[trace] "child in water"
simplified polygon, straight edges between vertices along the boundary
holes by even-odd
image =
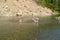
[[[39,21],[39,17],[37,16],[33,16],[33,20],[37,25]]]
[[[19,22],[20,23],[22,23],[22,14],[19,13],[15,15],[18,16]]]

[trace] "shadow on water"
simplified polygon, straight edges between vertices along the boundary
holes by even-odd
[[[59,34],[60,36],[60,26],[57,20],[49,18],[40,18],[38,25],[32,22],[34,21],[30,20],[30,19],[25,22],[21,24],[19,24],[18,19],[17,17],[0,17],[0,40],[60,40],[59,36],[60,38]],[[25,20],[25,19],[24,18],[24,20]]]

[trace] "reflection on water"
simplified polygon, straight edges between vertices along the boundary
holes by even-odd
[[[34,23],[33,22],[32,20],[28,19],[27,20],[27,21],[21,24],[19,24],[17,17],[0,17],[0,40],[60,40],[60,26],[57,20],[49,18],[40,18],[40,20],[38,24],[38,25]],[[25,20],[25,19],[24,18],[24,20]]]

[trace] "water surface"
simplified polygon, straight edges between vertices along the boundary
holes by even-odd
[[[24,22],[20,24],[18,21],[18,18],[16,17],[0,17],[0,40],[60,40],[60,26],[58,20],[53,19],[49,18],[40,18],[38,25],[34,23],[31,19],[32,18],[24,18],[25,21]],[[27,21],[26,22],[26,20],[27,20]]]

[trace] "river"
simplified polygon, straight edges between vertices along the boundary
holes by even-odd
[[[59,26],[60,22],[59,24],[58,20],[46,17],[47,18],[40,18],[39,22],[40,23],[36,24],[31,20],[30,19],[28,20],[27,19],[28,18],[23,19],[25,20],[26,19],[27,20],[27,21],[24,22],[20,24],[18,21],[18,18],[16,17],[10,17],[6,16],[5,18],[5,16],[1,16],[0,19],[0,40],[60,40],[60,24]]]

